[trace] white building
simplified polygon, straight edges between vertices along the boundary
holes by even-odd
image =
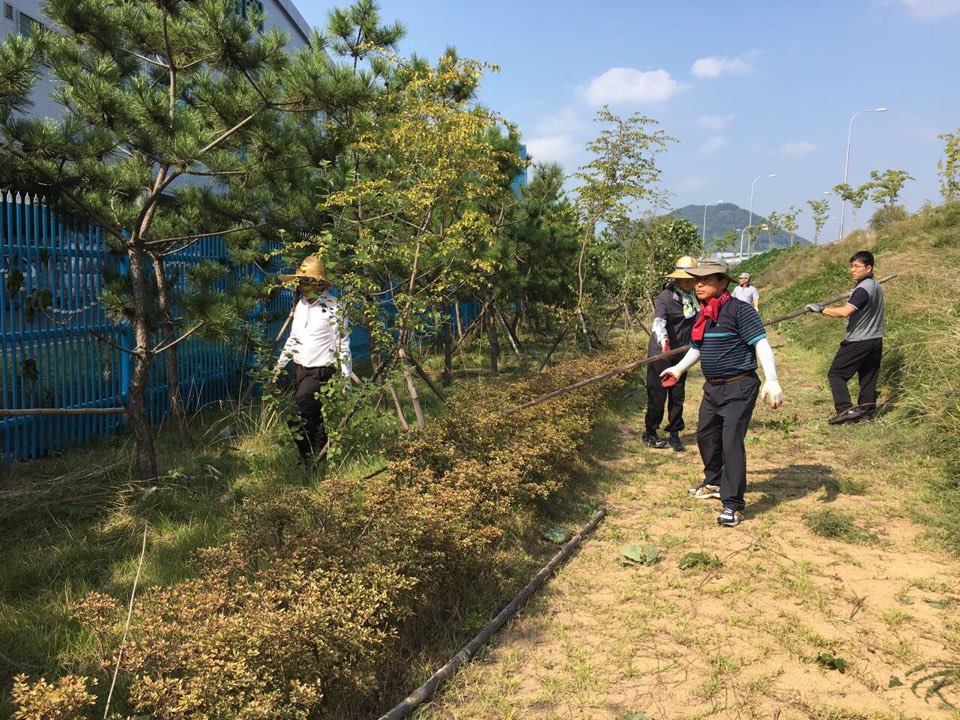
[[[280,28],[290,36],[289,46],[291,50],[309,44],[310,26],[290,0],[236,0],[238,13],[245,16],[248,11],[255,8],[265,11],[264,29]],[[0,15],[0,39],[12,33],[28,35],[38,27],[50,25],[42,10],[43,0],[0,0],[2,11]],[[49,100],[54,86],[49,79],[44,78],[36,86],[31,100],[35,103],[28,114],[35,116],[60,117],[60,106]]]

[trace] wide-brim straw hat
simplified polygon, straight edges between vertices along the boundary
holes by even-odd
[[[284,281],[310,280],[322,283],[328,283],[323,262],[316,256],[307,256],[301,263],[297,270],[294,274],[284,274],[278,275],[279,280]]]
[[[698,266],[687,270],[689,274],[695,277],[706,277],[711,275],[718,274],[726,277],[728,281],[732,279],[730,275],[728,263],[720,259],[708,258],[699,261]]]
[[[684,256],[677,259],[673,272],[665,275],[664,277],[670,279],[693,279],[694,276],[687,272],[689,269],[698,267],[698,261],[694,258],[690,256]]]

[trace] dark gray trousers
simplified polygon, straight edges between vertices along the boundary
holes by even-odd
[[[645,419],[645,428],[647,432],[653,433],[657,431],[663,419],[665,407],[669,400],[668,422],[665,429],[669,434],[678,433],[684,430],[683,407],[685,396],[686,373],[670,388],[662,387],[659,373],[674,363],[668,359],[647,365],[646,388],[648,397]]]
[[[746,488],[746,457],[744,440],[759,392],[760,384],[759,377],[754,373],[744,378],[720,385],[705,383],[698,421],[697,440],[704,467],[704,484],[719,486],[723,507],[742,511],[745,506],[744,496]]]

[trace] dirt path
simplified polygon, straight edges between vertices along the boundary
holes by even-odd
[[[511,718],[615,719],[634,718],[960,718],[943,700],[960,705],[960,561],[947,556],[910,514],[916,489],[927,468],[908,448],[895,449],[883,441],[888,418],[860,426],[829,428],[824,420],[831,410],[825,379],[819,376],[820,359],[790,346],[776,349],[789,404],[777,412],[758,407],[747,443],[749,470],[746,521],[735,529],[716,526],[719,502],[690,499],[686,491],[699,481],[701,470],[691,428],[686,434],[684,454],[641,446],[642,413],[623,419],[619,447],[604,468],[620,478],[604,501],[610,514],[596,535],[499,637],[484,657],[467,668],[416,716],[419,720]],[[660,561],[650,566],[625,564],[619,550],[628,542],[660,549]],[[679,561],[689,552],[719,555],[721,566],[680,570]],[[687,422],[692,425],[700,393],[698,381],[689,383]],[[942,698],[927,693],[952,666],[955,680],[942,689]],[[846,661],[844,673],[816,661],[824,653]],[[915,680],[935,673],[912,690]],[[822,534],[811,531],[817,520]]]

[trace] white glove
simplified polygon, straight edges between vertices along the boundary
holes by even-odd
[[[771,408],[775,409],[779,407],[783,404],[783,391],[777,379],[765,380],[761,390],[761,399],[769,404]]]
[[[823,305],[816,303],[811,303],[806,305],[806,309],[811,312],[819,313],[823,313],[824,309],[825,309]]]
[[[662,378],[668,374],[672,375],[678,381],[685,371],[685,369],[681,369],[678,364],[673,366],[669,367],[662,371],[659,376]]]

